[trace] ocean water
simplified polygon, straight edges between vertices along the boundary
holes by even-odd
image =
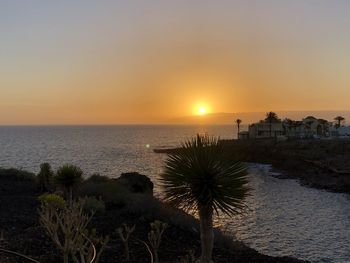
[[[48,162],[55,168],[67,163],[71,163],[81,167],[87,177],[95,173],[112,177],[117,177],[123,172],[129,172],[133,171],[143,173],[154,179],[159,175],[165,156],[153,152],[153,148],[164,148],[177,146],[184,140],[192,137],[199,133],[206,133],[224,138],[231,138],[236,137],[236,126],[167,126],[163,125],[155,126],[132,125],[128,126],[4,126],[0,127],[0,166],[21,168],[38,173],[41,162]]]
[[[350,262],[350,195],[331,193],[325,191],[303,187],[296,180],[278,179],[270,176],[270,167],[265,165],[250,164],[250,184],[253,189],[251,196],[246,200],[249,208],[243,215],[231,218],[223,217],[217,219],[223,229],[233,234],[236,238],[263,253],[275,256],[291,256],[316,262]],[[66,163],[72,163],[81,167],[87,177],[94,173],[98,173],[112,177],[117,177],[123,172],[136,171],[150,176],[156,185],[155,191],[160,194],[161,188],[157,183],[157,179],[162,170],[163,164],[166,156],[162,154],[155,154],[152,148],[175,147],[183,140],[191,137],[198,133],[206,133],[224,138],[235,138],[237,131],[233,124],[232,126],[31,126],[6,126],[0,127],[0,166],[21,168],[37,173],[41,162],[50,162],[54,168]]]
[[[341,263],[350,262],[350,194],[332,193],[325,191],[301,186],[297,180],[274,178],[270,173],[270,165],[250,164],[250,185],[254,190],[251,196],[246,199],[248,208],[244,215],[231,218],[221,217],[222,226],[235,235],[239,240],[265,254],[276,256],[291,256],[315,262],[337,262]]]

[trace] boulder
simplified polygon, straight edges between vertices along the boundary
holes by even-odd
[[[130,192],[135,193],[140,193],[153,195],[153,191],[154,185],[152,181],[145,175],[140,174],[136,172],[132,172],[130,173],[122,173],[120,177],[116,179],[117,182],[121,184],[129,190]]]

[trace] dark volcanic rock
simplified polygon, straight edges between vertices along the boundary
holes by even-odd
[[[228,153],[236,155],[241,160],[247,162],[272,164],[273,168],[280,172],[284,178],[291,178],[298,179],[302,185],[326,190],[336,192],[350,193],[350,164],[348,161],[350,157],[350,140],[297,140],[279,141],[267,139],[255,140],[224,140],[222,143]]]
[[[120,177],[115,180],[120,183],[126,187],[130,192],[135,193],[141,193],[153,195],[153,189],[154,185],[152,181],[145,175],[140,174],[136,172],[133,172],[129,173],[122,173]]]

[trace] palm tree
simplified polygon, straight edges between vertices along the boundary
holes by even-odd
[[[243,164],[230,158],[225,155],[224,149],[218,138],[210,138],[206,135],[197,135],[196,137],[183,143],[181,147],[170,153],[165,163],[165,169],[161,176],[161,181],[165,195],[164,199],[171,205],[187,211],[198,211],[200,222],[201,244],[202,249],[200,263],[211,263],[214,237],[213,230],[213,213],[219,214],[220,211],[228,215],[239,213],[244,208],[243,199],[247,196],[249,189],[245,184],[248,182],[246,168]]]
[[[237,127],[237,138],[239,138],[240,126],[240,125],[242,122],[242,120],[241,119],[237,119],[236,121]]]
[[[59,185],[64,189],[66,196],[70,203],[72,203],[73,197],[73,189],[81,182],[83,173],[81,169],[78,167],[73,165],[67,164],[59,168],[55,177],[55,180],[57,183]]]
[[[37,180],[39,185],[40,191],[44,192],[45,191],[49,191],[51,187],[52,181],[53,176],[54,174],[49,163],[42,163],[40,166],[40,171],[37,176]]]
[[[284,120],[282,124],[284,131],[284,135],[288,135],[287,136],[291,134],[291,130],[294,124],[294,121],[288,118],[284,119]]]
[[[340,127],[342,122],[346,119],[345,118],[341,116],[338,116],[333,119],[336,121],[337,121],[336,127],[339,128]]]
[[[270,138],[272,137],[272,123],[277,122],[279,122],[280,121],[276,113],[274,112],[267,112],[266,115],[265,121],[269,122]]]

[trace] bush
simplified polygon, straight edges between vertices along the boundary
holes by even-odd
[[[35,174],[30,172],[13,168],[7,168],[9,169],[4,168],[0,168],[0,177],[5,179],[13,181],[30,182],[35,182]]]
[[[108,182],[112,180],[110,178],[106,176],[102,176],[102,175],[95,173],[97,174],[94,174],[87,179],[86,178],[85,182],[98,183]]]
[[[125,208],[129,213],[136,214],[141,214],[146,217],[148,217],[151,219],[155,218],[159,215],[159,211],[162,210],[162,203],[152,196],[145,194],[135,194],[129,193],[126,197],[124,201]]]
[[[90,213],[92,212],[97,214],[101,214],[105,213],[105,203],[101,200],[99,200],[94,197],[87,197],[84,201],[83,208],[86,213]]]
[[[51,207],[63,209],[66,204],[65,200],[60,196],[55,194],[44,194],[38,197],[38,198],[41,202],[46,204],[47,205]]]
[[[79,190],[79,195],[83,197],[86,196],[94,197],[100,200],[100,198],[108,204],[120,206],[131,205],[132,210],[135,199],[144,198],[153,198],[153,184],[147,176],[136,173],[123,173],[119,179],[113,179],[97,174],[93,175],[82,183]],[[138,210],[137,206],[135,210]]]
[[[136,172],[133,172],[129,173],[122,173],[121,175],[116,181],[122,185],[130,191],[130,192],[135,193],[143,193],[153,195],[153,191],[154,185],[153,183],[146,175],[140,174]]]
[[[177,226],[188,231],[192,231],[199,232],[199,226],[198,221],[192,216],[179,209],[173,208],[153,197],[146,194],[128,194],[125,198],[124,205],[123,209],[128,213],[137,215],[141,215],[145,218],[152,221],[156,219],[161,220],[175,226]]]
[[[110,180],[106,182],[94,182],[94,180],[88,180],[84,181],[81,186],[79,191],[79,195],[81,196],[94,197],[98,199],[102,199],[106,203],[117,205],[125,205],[125,200],[127,195],[129,195],[128,190],[126,189],[115,181],[114,180]]]

